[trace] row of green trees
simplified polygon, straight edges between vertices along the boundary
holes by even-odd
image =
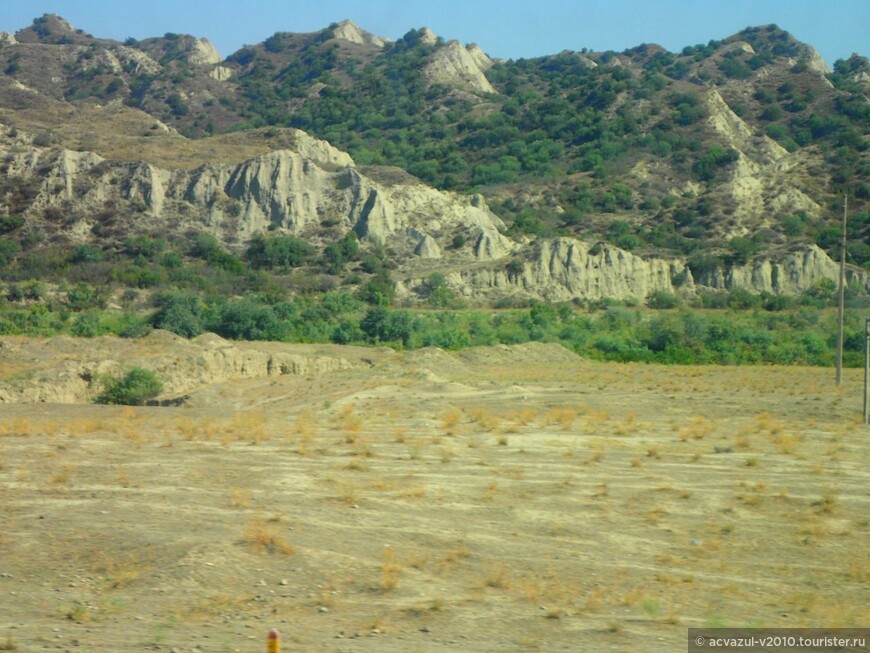
[[[538,304],[523,310],[408,310],[367,303],[347,291],[332,291],[324,294],[274,302],[256,294],[232,299],[206,298],[187,292],[168,292],[157,298],[158,308],[149,314],[91,309],[76,313],[50,310],[44,305],[0,308],[0,334],[48,334],[65,333],[82,336],[117,335],[137,338],[158,327],[188,338],[210,331],[229,339],[379,345],[407,348],[434,346],[453,350],[477,345],[516,344],[531,341],[558,342],[591,359],[688,364],[729,364],[760,363],[830,365],[834,361],[835,311],[819,307],[830,302],[828,293],[799,305],[786,306],[769,299],[762,307],[752,294],[735,292],[726,306],[718,309],[673,308],[679,301],[664,293],[651,297],[649,304],[663,308],[656,310],[600,302],[589,311],[569,305]],[[849,311],[846,327],[846,364],[861,365],[864,339],[863,328],[856,311]],[[708,300],[707,305],[721,305]]]

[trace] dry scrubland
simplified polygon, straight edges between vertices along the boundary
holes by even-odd
[[[860,423],[860,370],[847,370],[844,388],[834,389],[831,371],[805,368],[691,368],[589,363],[552,344],[471,350],[455,354],[432,350],[395,354],[374,350],[368,364],[316,376],[286,376],[229,381],[194,390],[187,406],[172,408],[42,404],[3,404],[0,421],[0,650],[169,651],[261,651],[269,627],[282,629],[285,651],[684,651],[686,628],[694,625],[859,626],[869,624],[868,430]],[[23,370],[6,368],[1,383]]]

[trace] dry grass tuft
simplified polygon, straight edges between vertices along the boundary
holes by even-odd
[[[645,516],[645,520],[649,523],[655,525],[659,523],[663,517],[667,515],[667,512],[664,508],[658,507],[652,509],[647,512]]]
[[[22,417],[17,417],[10,419],[5,419],[0,422],[0,437],[5,436],[26,436],[34,433],[34,426],[31,419]]]
[[[826,514],[831,514],[835,512],[839,504],[839,488],[835,487],[826,487],[824,490],[821,498],[813,503],[819,513]]]
[[[249,441],[254,444],[258,444],[268,440],[265,416],[262,412],[246,411],[235,415],[225,435],[229,437],[234,435],[237,440]]]
[[[544,417],[544,423],[547,425],[557,425],[563,430],[568,430],[572,427],[578,416],[578,411],[572,408],[562,407],[556,407],[547,412]]]
[[[65,614],[66,618],[79,624],[91,622],[92,616],[90,608],[81,602],[76,601],[74,605]]]
[[[11,419],[0,420],[0,437],[23,437],[28,435],[32,435],[38,432],[32,420],[25,417],[15,417]]]
[[[538,413],[536,409],[530,407],[526,407],[521,409],[509,411],[505,414],[505,418],[512,423],[511,431],[516,431],[527,426],[537,417]]]
[[[780,453],[787,454],[794,454],[797,450],[802,438],[801,434],[797,433],[787,434],[779,430],[777,433],[772,435],[772,441]]]
[[[441,414],[441,424],[444,431],[449,435],[455,434],[462,418],[462,413],[457,407],[450,407]]]
[[[604,456],[604,452],[600,450],[591,453],[588,458],[583,462],[586,464],[592,464],[601,462]]]
[[[60,485],[69,485],[76,475],[77,471],[76,467],[71,464],[64,464],[51,475],[50,479],[52,483]]]
[[[274,519],[268,521],[262,517],[257,517],[248,522],[242,541],[253,546],[256,550],[271,553],[279,553],[285,555],[291,555],[295,553],[295,549],[284,535],[280,534],[280,529]]]
[[[702,439],[714,431],[714,426],[702,415],[695,415],[690,423],[679,429],[677,434],[680,440],[684,442],[691,440],[698,440]]]
[[[509,568],[503,564],[490,564],[485,568],[482,579],[482,583],[484,587],[499,589],[508,589],[511,585],[511,573]]]
[[[302,444],[311,444],[317,435],[317,424],[314,415],[309,411],[305,411],[298,416],[295,421],[293,427],[293,433]]]
[[[4,642],[0,642],[0,651],[15,651],[19,650],[17,645],[13,640],[11,632],[7,632],[7,634]]]
[[[251,502],[253,494],[252,490],[249,488],[236,487],[232,489],[231,496],[230,505],[235,508],[240,508],[249,506]]]
[[[471,419],[477,423],[482,428],[487,431],[496,432],[500,426],[500,419],[489,410],[481,407],[474,407],[467,410]]]
[[[356,458],[351,460],[343,466],[343,469],[350,471],[365,472],[370,470],[370,466],[361,460]]]
[[[381,589],[388,591],[393,589],[397,586],[402,570],[402,566],[399,561],[396,552],[394,548],[390,546],[385,546],[382,551],[381,570],[381,578],[380,585]]]
[[[454,565],[463,560],[470,558],[472,554],[471,549],[463,545],[450,550],[443,555],[443,562],[448,565]]]
[[[499,489],[499,484],[495,481],[490,481],[485,488],[482,499],[485,501],[493,501]]]

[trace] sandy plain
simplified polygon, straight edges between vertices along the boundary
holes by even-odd
[[[667,367],[589,362],[556,345],[532,344],[462,351],[316,348],[353,363],[332,372],[231,379],[191,389],[183,406],[126,407],[51,403],[0,403],[0,650],[263,652],[270,627],[282,630],[282,651],[378,652],[503,651],[684,651],[690,626],[858,626],[870,624],[870,501],[868,465],[870,430],[861,423],[861,371],[848,369],[839,389],[830,370],[776,367]],[[52,341],[18,339],[0,374],[0,385],[27,377],[27,366],[38,367],[45,383],[54,362],[95,346],[90,341],[59,341],[54,359]],[[312,346],[282,346],[305,355]]]

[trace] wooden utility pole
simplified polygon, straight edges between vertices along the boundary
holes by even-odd
[[[837,346],[836,375],[836,385],[841,385],[842,379],[843,352],[844,338],[844,308],[845,286],[846,234],[847,212],[847,195],[844,195],[842,225],[839,279],[838,294],[838,323]]]
[[[864,424],[870,423],[870,318],[866,318],[865,323],[865,348],[864,371],[864,409],[863,413],[864,419]]]

